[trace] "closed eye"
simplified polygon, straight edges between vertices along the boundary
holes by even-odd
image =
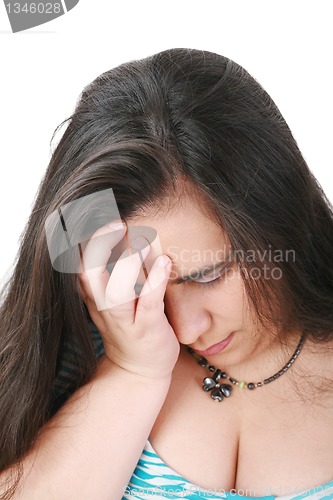
[[[225,276],[227,272],[230,268],[232,264],[232,262],[231,262],[226,265],[224,265],[208,275],[202,277],[198,279],[189,281],[191,283],[197,284],[205,286],[211,285],[212,286],[218,284],[218,281]]]
[[[223,277],[226,270],[227,269],[221,269],[207,276],[205,276],[197,280],[193,281],[193,283],[196,283],[202,285],[212,285],[217,284],[218,280],[219,280]]]

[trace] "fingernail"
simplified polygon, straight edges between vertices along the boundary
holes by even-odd
[[[162,267],[166,267],[166,266],[170,265],[171,262],[169,258],[163,255],[158,258],[158,266]]]
[[[137,250],[141,250],[148,246],[149,244],[149,243],[146,239],[142,237],[138,237],[133,241],[131,246],[135,249]]]
[[[106,224],[106,226],[113,230],[118,230],[123,229],[125,228],[124,224],[120,221],[116,221]]]

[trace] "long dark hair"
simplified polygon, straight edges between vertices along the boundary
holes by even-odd
[[[45,235],[45,221],[51,213],[69,202],[107,188],[113,189],[121,217],[126,220],[143,210],[160,206],[167,194],[174,196],[186,184],[191,186],[227,235],[236,254],[248,296],[261,323],[274,321],[282,332],[300,328],[312,342],[328,345],[333,340],[333,225],[332,208],[323,191],[309,169],[284,119],[269,95],[245,69],[226,57],[204,51],[185,49],[171,49],[138,61],[132,61],[102,74],[83,90],[72,116],[60,124],[51,140],[67,124],[61,139],[54,151],[23,235],[14,272],[3,290],[0,317],[0,471],[16,463],[20,474],[20,461],[35,441],[38,431],[53,414],[54,386],[65,340],[79,353],[74,360],[77,366],[70,392],[75,391],[93,376],[97,362],[88,322],[87,312],[78,292],[78,275],[57,272],[52,268]],[[250,251],[264,252],[268,249],[284,252],[293,249],[296,258],[272,262],[268,257],[263,261],[269,266],[278,266],[282,272],[281,280],[251,279],[251,271],[256,263],[241,257]]]

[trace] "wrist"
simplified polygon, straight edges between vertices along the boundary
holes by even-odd
[[[144,384],[153,385],[157,385],[161,386],[161,384],[168,386],[170,385],[172,377],[172,372],[168,372],[164,373],[163,372],[153,373],[133,371],[117,364],[113,361],[106,355],[103,355],[99,362],[98,371],[102,374],[107,376],[109,375],[113,376],[118,375],[127,379],[129,383],[135,382],[136,383],[140,382]]]

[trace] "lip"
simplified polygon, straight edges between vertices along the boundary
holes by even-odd
[[[225,349],[229,344],[234,336],[235,332],[232,332],[227,338],[203,351],[199,351],[199,350],[193,348],[194,351],[200,355],[204,356],[213,355],[219,353]]]

